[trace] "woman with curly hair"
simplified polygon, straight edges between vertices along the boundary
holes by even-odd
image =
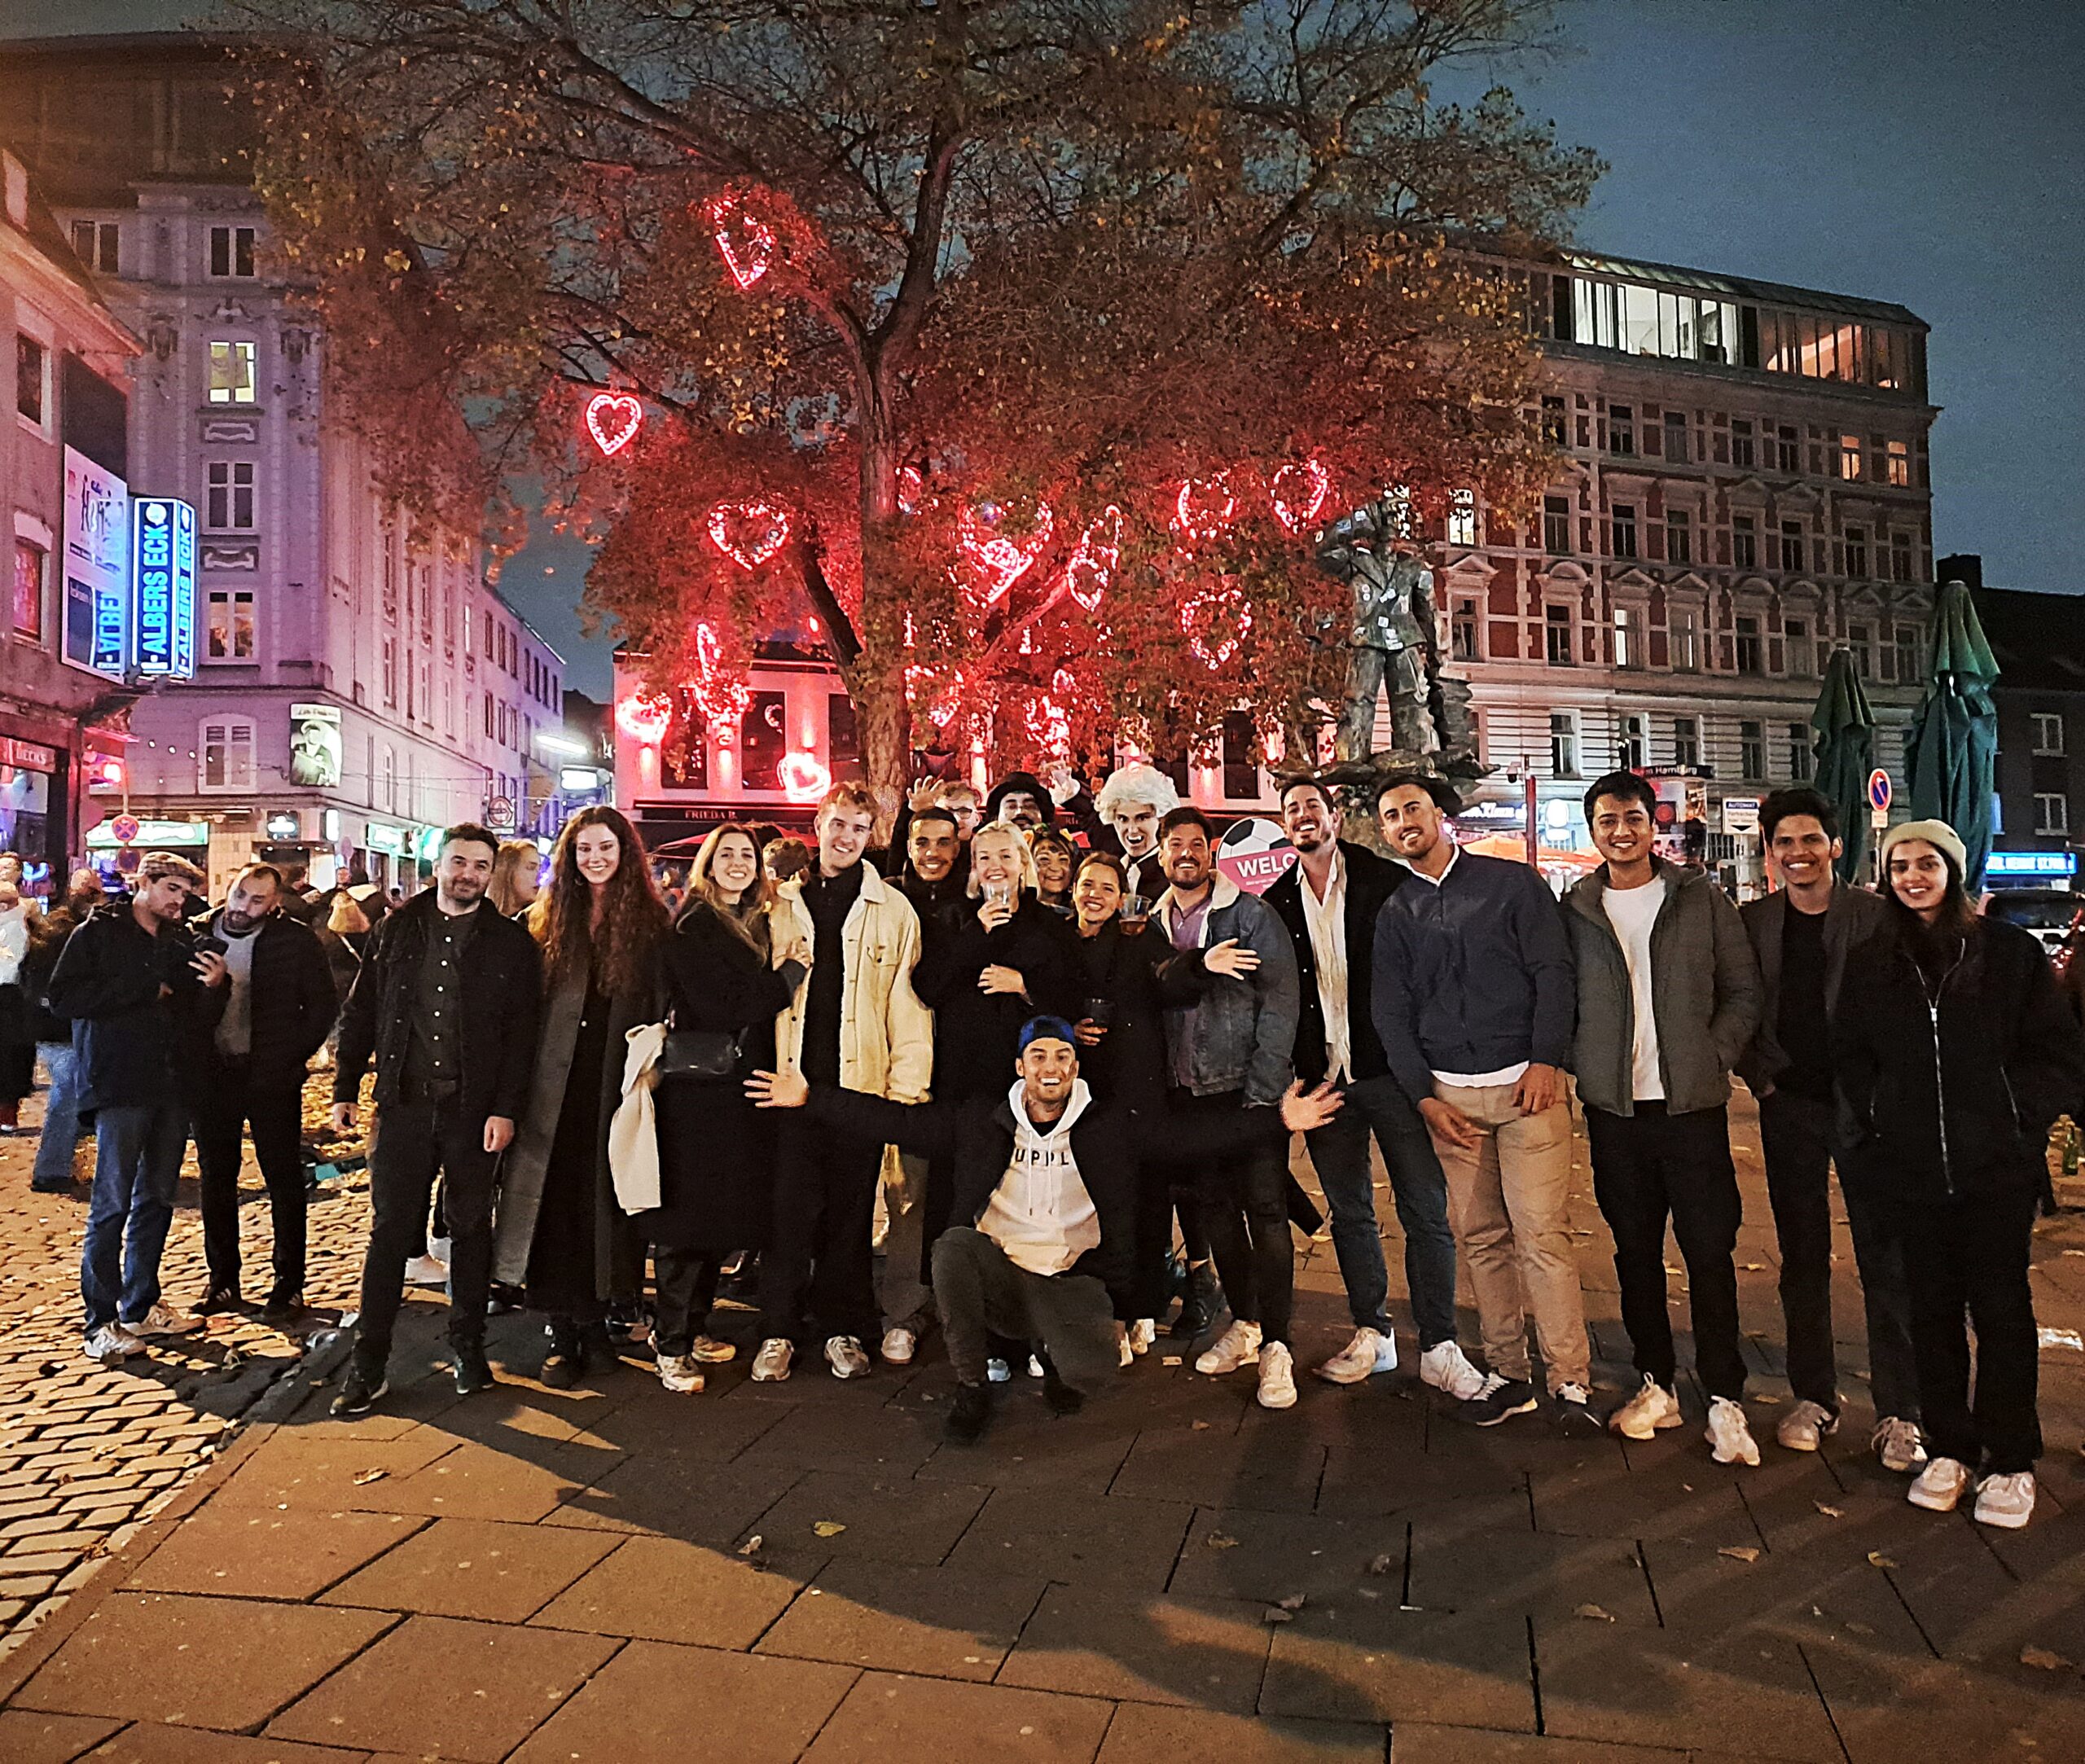
[[[661,1020],[660,950],[670,929],[639,835],[619,810],[602,805],[583,810],[566,823],[552,856],[551,882],[529,911],[529,928],[543,953],[545,992],[531,1105],[505,1161],[494,1242],[494,1279],[523,1287],[529,1308],[546,1314],[548,1348],[540,1376],[551,1388],[571,1388],[586,1371],[592,1354],[612,1354],[604,1325],[611,1306],[634,1305],[642,1283],[642,1241],[617,1203],[608,1166],[608,1130],[621,1096],[628,1030]]]

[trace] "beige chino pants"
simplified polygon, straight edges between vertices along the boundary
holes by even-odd
[[[1577,1261],[1566,1222],[1572,1132],[1569,1104],[1560,1100],[1538,1116],[1524,1116],[1515,1104],[1512,1085],[1468,1088],[1437,1082],[1434,1095],[1457,1109],[1480,1130],[1477,1145],[1466,1148],[1434,1137],[1447,1184],[1451,1223],[1479,1310],[1483,1350],[1490,1371],[1511,1380],[1530,1378],[1525,1320],[1531,1309],[1551,1393],[1568,1382],[1590,1389],[1590,1354]]]

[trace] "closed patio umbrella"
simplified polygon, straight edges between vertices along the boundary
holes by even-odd
[[[1997,720],[1991,689],[1999,672],[1966,585],[1950,581],[1939,589],[1929,631],[1930,665],[1925,691],[1912,723],[1907,757],[1911,807],[1915,818],[1943,819],[1961,836],[1969,862],[1964,884],[1973,896],[1980,891],[1992,840]]]
[[[1809,720],[1815,731],[1816,788],[1835,806],[1840,823],[1844,850],[1835,867],[1840,881],[1852,884],[1859,877],[1868,834],[1869,807],[1866,793],[1867,779],[1875,764],[1874,717],[1849,652],[1840,648],[1829,654],[1821,692]]]

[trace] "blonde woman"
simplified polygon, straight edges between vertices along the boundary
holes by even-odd
[[[487,890],[488,902],[503,917],[518,918],[532,906],[540,893],[541,851],[531,840],[503,841],[497,853],[492,880]]]

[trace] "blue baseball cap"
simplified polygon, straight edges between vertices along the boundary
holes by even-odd
[[[1060,1017],[1043,1014],[1031,1019],[1022,1027],[1018,1038],[1017,1054],[1025,1053],[1031,1044],[1039,1040],[1056,1040],[1063,1042],[1076,1049],[1077,1045],[1073,1025]]]

